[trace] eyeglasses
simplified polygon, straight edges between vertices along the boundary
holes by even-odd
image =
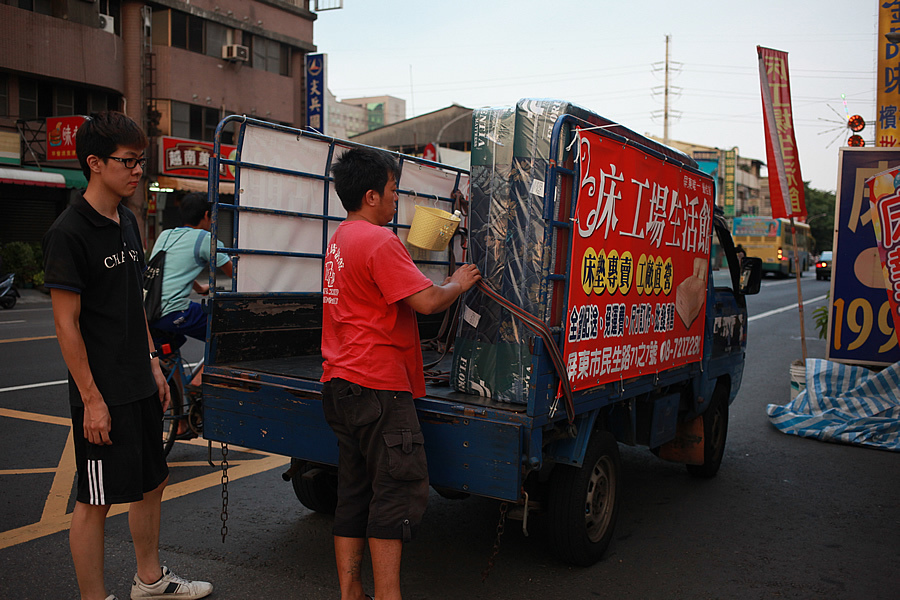
[[[145,168],[147,158],[143,157],[139,158],[126,158],[111,156],[106,158],[108,158],[119,162],[123,164],[127,169],[132,170],[138,165],[143,169]]]

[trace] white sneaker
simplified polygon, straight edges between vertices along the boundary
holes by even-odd
[[[114,595],[110,595],[104,600],[118,600],[116,596]]]
[[[162,570],[163,575],[160,580],[150,585],[143,583],[136,574],[134,578],[131,593],[131,600],[156,599],[181,599],[190,600],[204,598],[212,592],[213,587],[210,583],[201,581],[189,581],[171,572],[167,567],[163,565]]]

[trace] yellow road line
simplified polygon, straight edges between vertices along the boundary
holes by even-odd
[[[0,550],[19,544],[24,543],[69,529],[71,522],[71,514],[57,514],[32,524],[0,533]],[[168,486],[164,493],[164,502],[189,494],[220,485],[221,481],[221,473],[216,472]],[[280,456],[268,456],[268,457],[243,463],[229,468],[229,481],[233,481],[272,469],[284,466],[289,463],[289,458]],[[108,517],[116,516],[128,512],[129,504],[113,505],[109,512]]]
[[[0,408],[0,417],[6,417],[43,423],[71,427],[71,418],[54,416],[15,410],[12,409]]]
[[[25,338],[18,338],[14,339],[0,340],[0,344],[7,343],[20,342],[41,340],[52,339],[56,339],[56,334],[51,336],[45,336]]]
[[[76,473],[74,454],[73,433],[70,419],[9,409],[0,408],[0,417],[5,417],[69,427],[69,434],[56,468],[43,468],[8,470],[0,470],[0,475],[36,474],[55,474],[39,521],[19,528],[0,532],[0,550],[69,529],[72,516],[67,510]],[[237,453],[256,455],[261,458],[230,460],[228,472],[229,482],[288,465],[290,458],[233,446],[230,450]],[[221,469],[167,486],[164,492],[163,502],[220,485],[222,476]],[[128,512],[129,504],[120,504],[111,506],[108,518]],[[170,468],[182,466],[208,466],[207,461],[185,461],[170,464]],[[207,440],[196,439],[178,444],[207,445]]]

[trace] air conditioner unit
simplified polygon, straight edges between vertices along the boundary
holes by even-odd
[[[249,48],[246,46],[234,44],[231,44],[222,46],[222,58],[229,61],[249,61]]]
[[[108,15],[100,14],[99,17],[99,28],[103,30],[113,34],[115,33],[114,26],[114,17]]]

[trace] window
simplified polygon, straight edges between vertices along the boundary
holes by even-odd
[[[215,141],[215,132],[220,120],[219,110],[214,107],[206,107],[177,102],[172,102],[171,125],[172,136],[177,137],[210,142]],[[222,143],[233,144],[233,133],[230,129],[223,132]]]
[[[49,116],[53,116],[53,88],[50,84],[39,82],[26,78],[19,78],[19,117],[23,119],[32,119],[45,118]]]
[[[56,105],[54,114],[62,116],[75,114],[75,90],[68,86],[59,86],[56,90]]]
[[[0,117],[9,116],[8,89],[8,77],[4,74],[0,74]]]
[[[217,58],[221,58],[222,47],[230,42],[230,29],[217,23],[207,22],[206,27],[205,38],[206,54]]]
[[[180,48],[214,57],[221,58],[221,46],[228,44],[231,36],[231,30],[226,26],[208,21],[196,16],[173,10],[171,10],[171,35],[169,43],[173,47]]]
[[[289,48],[279,42],[258,36],[253,36],[251,42],[252,61],[251,64],[253,68],[263,70],[285,76],[290,76]]]

